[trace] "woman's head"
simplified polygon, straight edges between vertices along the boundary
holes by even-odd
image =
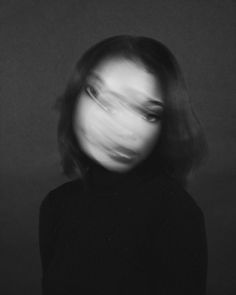
[[[191,108],[183,78],[175,58],[171,52],[161,43],[150,38],[127,36],[116,36],[104,40],[88,50],[77,63],[75,70],[64,94],[59,101],[60,118],[58,132],[59,145],[62,156],[62,163],[66,174],[72,174],[79,170],[83,175],[84,168],[88,168],[91,159],[97,162],[110,171],[126,172],[141,164],[146,163],[145,168],[155,171],[163,169],[171,175],[182,180],[201,157],[203,152],[204,140],[200,127]]]
[[[144,66],[140,63],[123,58],[112,58],[102,62],[94,68],[86,80],[85,86],[76,105],[74,115],[73,126],[75,134],[80,146],[88,156],[109,170],[120,172],[125,172],[130,170],[143,161],[148,155],[157,141],[161,130],[161,117],[164,107],[163,99],[160,85],[154,76],[146,70]]]

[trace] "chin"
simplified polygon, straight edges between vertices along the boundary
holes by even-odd
[[[101,160],[93,159],[104,168],[107,170],[112,171],[110,172],[124,173],[128,172],[135,168],[136,165],[133,162],[132,166],[131,164],[127,164],[121,163],[115,161],[107,160],[105,161],[104,159],[103,161]]]
[[[116,166],[108,166],[110,167],[106,166],[107,167],[103,166],[108,170],[109,170],[113,172],[121,173],[125,173],[130,171],[135,167],[131,166],[133,167]]]

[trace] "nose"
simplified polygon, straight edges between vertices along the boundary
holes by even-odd
[[[113,136],[117,135],[120,139],[121,138],[125,140],[129,140],[136,141],[138,136],[138,131],[135,127],[133,123],[135,119],[132,114],[128,111],[120,109],[121,110],[114,110],[110,115],[107,122],[107,128],[115,135]]]
[[[131,130],[126,124],[118,122],[114,122],[113,120],[113,123],[108,126],[109,128],[109,132],[112,136],[113,138],[117,138],[117,140],[121,140],[125,142],[126,141],[130,142],[131,141],[133,142],[137,140],[137,132],[136,134],[135,130]]]
[[[136,141],[137,137],[134,132],[132,132],[127,129],[124,129],[117,131],[118,138],[119,137],[125,140],[129,140]]]

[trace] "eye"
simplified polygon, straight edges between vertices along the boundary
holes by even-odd
[[[161,120],[161,113],[155,112],[156,113],[152,112],[148,112],[146,111],[145,113],[145,110],[142,114],[142,117],[147,121],[151,123],[156,123]]]
[[[98,90],[94,87],[88,84],[85,86],[85,91],[91,98],[96,99],[97,99],[97,98],[99,94]]]

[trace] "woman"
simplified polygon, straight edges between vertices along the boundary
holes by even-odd
[[[78,62],[64,94],[59,100],[57,105],[60,115],[58,130],[58,139],[64,173],[75,179],[50,192],[43,201],[40,208],[39,239],[43,273],[42,284],[43,294],[169,294],[206,294],[207,255],[206,237],[203,212],[184,188],[187,184],[188,176],[200,162],[206,150],[206,143],[198,121],[191,107],[182,75],[175,57],[162,43],[147,37],[115,36],[104,40],[88,50]]]

